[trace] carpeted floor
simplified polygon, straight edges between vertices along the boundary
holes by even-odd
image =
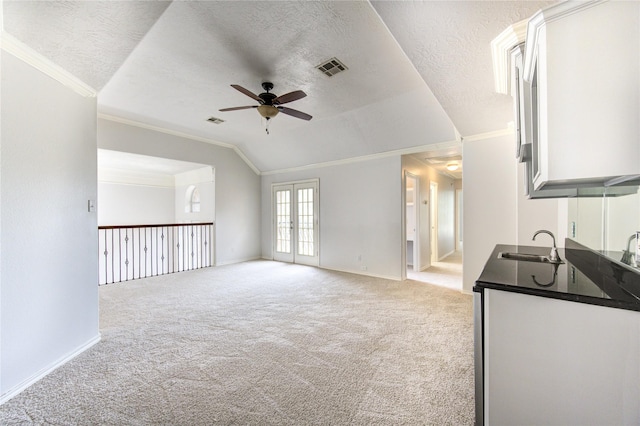
[[[374,424],[474,424],[472,298],[453,290],[414,281],[398,282],[269,261],[256,261],[103,286],[100,291],[102,341],[0,407],[0,424],[53,424],[57,425],[120,424],[206,425],[213,424],[369,425]]]
[[[462,251],[457,251],[442,260],[437,262],[433,262],[431,266],[425,270],[420,272],[416,272],[411,268],[407,267],[407,278],[416,281],[431,283],[460,291],[462,290]]]

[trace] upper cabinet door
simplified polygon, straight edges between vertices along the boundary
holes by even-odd
[[[523,156],[524,152],[523,145],[527,143],[526,138],[525,125],[526,121],[525,116],[525,106],[527,102],[525,95],[525,84],[523,78],[524,54],[524,42],[513,48],[510,53],[510,63],[512,64],[510,70],[511,75],[510,78],[511,85],[510,92],[513,98],[516,150],[516,156],[519,161],[523,161]]]
[[[525,118],[526,140],[531,143],[533,160],[533,188],[546,189],[580,185],[599,185],[619,176],[640,174],[640,2],[597,2],[567,2],[550,7],[533,16],[528,25],[525,51],[524,78],[529,90],[530,114]]]

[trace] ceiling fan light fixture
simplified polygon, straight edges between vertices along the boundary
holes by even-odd
[[[312,119],[312,116],[303,112],[281,105],[298,100],[307,96],[301,89],[278,96],[269,91],[274,88],[272,82],[263,82],[262,86],[265,92],[257,95],[245,88],[236,84],[230,86],[247,96],[259,102],[260,106],[245,106],[226,108],[218,110],[223,112],[250,109],[256,108],[263,119],[266,133],[269,134],[269,124],[272,118],[276,116],[280,112],[290,116],[308,121]]]
[[[457,163],[450,163],[445,167],[450,171],[454,171],[458,170],[459,166]]]
[[[278,114],[279,110],[275,106],[271,105],[261,105],[256,108],[261,116],[267,119],[270,119],[274,117]]]

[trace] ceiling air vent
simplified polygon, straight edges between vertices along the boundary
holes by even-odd
[[[210,122],[217,124],[220,124],[226,121],[216,117],[211,116],[213,117],[208,118],[207,121]]]
[[[216,124],[224,123],[224,120],[222,118],[214,117],[211,117],[207,118],[207,121],[211,121],[209,122]]]
[[[334,57],[316,67],[319,70],[329,77],[331,77],[336,74],[348,69],[344,64]]]

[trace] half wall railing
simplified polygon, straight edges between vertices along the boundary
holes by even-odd
[[[99,226],[99,285],[107,284],[213,266],[214,262],[214,245],[215,225],[212,221],[205,223],[194,223],[147,225],[107,226]]]

